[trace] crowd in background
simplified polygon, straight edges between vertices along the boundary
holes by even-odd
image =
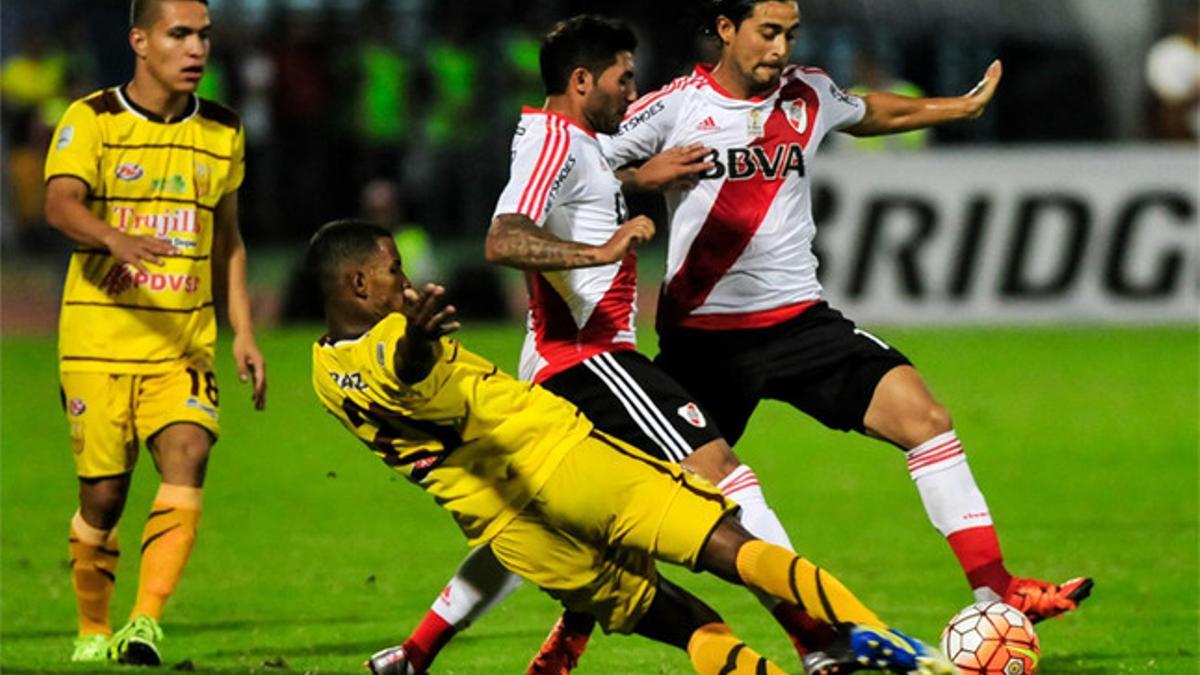
[[[242,195],[242,228],[249,241],[301,240],[327,219],[357,212],[396,229],[418,221],[434,240],[474,237],[486,230],[494,200],[507,177],[508,143],[521,106],[542,104],[537,56],[540,34],[557,19],[585,9],[628,18],[640,34],[639,85],[647,91],[689,70],[709,46],[686,26],[699,22],[691,11],[701,3],[587,2],[560,0],[547,2],[435,3],[430,0],[318,0],[262,3],[251,0],[212,0],[212,51],[200,93],[237,109],[246,129],[248,172]],[[971,88],[993,57],[1004,59],[1007,75],[994,109],[982,121],[879,142],[842,143],[850,151],[918,151],[932,144],[1061,142],[1195,138],[1196,76],[1170,79],[1164,95],[1150,74],[1135,93],[1108,85],[1111,77],[1082,27],[1073,23],[1069,0],[1004,3],[1029,24],[935,10],[946,3],[924,2],[930,15],[888,20],[897,3],[854,3],[802,2],[802,26],[793,60],[822,66],[847,87],[890,90],[912,95],[961,93]],[[67,0],[46,0],[6,9],[0,96],[3,107],[3,239],[7,249],[33,253],[55,249],[41,216],[41,165],[55,122],[69,101],[101,87],[125,81],[131,72],[125,0],[95,0],[84,17]],[[1154,39],[1170,35],[1174,49],[1159,61],[1188,63],[1187,46],[1196,65],[1195,16],[1188,3],[1160,0],[1154,32],[1136,43],[1146,59]],[[1136,95],[1140,114],[1132,121],[1113,113],[1105,98]]]

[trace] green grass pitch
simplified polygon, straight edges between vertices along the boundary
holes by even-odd
[[[1198,664],[1198,337],[1195,328],[1038,329],[879,330],[912,358],[953,413],[979,483],[988,497],[1012,571],[1059,580],[1085,573],[1098,579],[1095,594],[1078,614],[1041,624],[1042,672],[1050,675],[1140,672],[1197,673]],[[247,388],[236,384],[225,341],[220,345],[224,435],[211,460],[200,538],[187,573],[165,616],[164,657],[169,668],[187,660],[197,672],[357,672],[368,653],[399,640],[418,621],[466,549],[451,520],[418,490],[396,477],[321,411],[308,385],[311,329],[268,332],[260,337],[271,367],[269,411],[253,413]],[[756,471],[799,550],[835,573],[887,619],[931,641],[944,622],[971,597],[947,546],[928,524],[899,453],[879,443],[824,429],[788,407],[764,404],[737,451]],[[75,507],[76,484],[59,397],[53,340],[5,339],[2,343],[0,443],[0,668],[5,672],[88,672],[67,662],[76,619],[66,563],[67,522]],[[444,650],[435,670],[440,673],[521,673],[557,614],[551,600],[527,586]],[[713,604],[743,638],[790,670],[799,668],[783,635],[746,592],[688,572],[673,569],[669,575]],[[578,673],[691,673],[685,655],[636,637],[595,637]],[[121,623],[134,600],[140,532],[156,482],[150,459],[144,454],[121,530],[123,553],[112,614]],[[512,370],[521,338],[516,328],[470,327],[461,334],[467,345]]]

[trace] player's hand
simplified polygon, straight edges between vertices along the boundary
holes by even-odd
[[[968,119],[975,119],[981,116],[996,92],[1003,71],[1001,62],[997,59],[990,65],[981,81],[969,92],[963,98],[968,102]]]
[[[667,149],[650,158],[633,173],[634,189],[645,191],[675,191],[692,189],[697,184],[702,173],[713,168],[713,162],[705,159],[712,151],[701,143]]]
[[[630,250],[653,239],[655,231],[655,224],[651,219],[643,215],[634,218],[622,224],[614,235],[599,250],[599,263],[604,264],[616,262],[623,260]]]
[[[174,245],[167,241],[151,236],[140,236],[130,235],[113,229],[111,234],[106,237],[105,243],[110,252],[119,263],[132,265],[144,273],[150,273],[144,264],[148,262],[158,266],[163,264],[161,256],[173,255],[178,252]]]
[[[253,385],[252,399],[256,410],[264,410],[266,403],[267,381],[265,360],[252,334],[244,333],[235,335],[232,347],[233,356],[237,367],[240,381],[244,383],[252,381]]]
[[[458,330],[462,324],[456,320],[456,310],[453,305],[446,305],[444,286],[428,283],[419,291],[410,287],[404,290],[404,303],[402,311],[408,322],[406,331],[407,337],[427,341],[431,341]]]

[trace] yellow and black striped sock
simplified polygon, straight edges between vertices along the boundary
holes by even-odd
[[[709,623],[697,629],[690,638],[687,647],[687,652],[695,670],[702,675],[783,675],[784,671],[739,640],[724,623]]]
[[[117,530],[101,530],[88,524],[77,510],[71,522],[69,541],[69,550],[72,572],[72,584],[77,601],[79,616],[79,635],[101,634],[110,635],[112,631],[109,619],[109,610],[115,582],[115,574],[119,557]]]
[[[138,594],[131,618],[145,614],[158,622],[166,602],[175,590],[194,545],[202,504],[202,488],[175,485],[161,484],[143,533]]]
[[[742,546],[737,555],[737,571],[746,585],[797,605],[819,620],[834,624],[849,622],[883,628],[887,627],[873,612],[864,605],[834,576],[784,548],[759,540],[754,540]]]

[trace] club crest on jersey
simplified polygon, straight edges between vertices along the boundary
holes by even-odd
[[[706,424],[706,420],[703,414],[697,405],[692,401],[678,408],[677,412],[683,419],[696,428],[705,428]]]
[[[807,112],[807,103],[802,99],[788,101],[783,101],[781,107],[791,127],[799,134],[803,134],[808,130],[809,122]]]
[[[144,175],[144,171],[141,166],[135,163],[123,163],[116,166],[115,175],[117,179],[128,182],[134,181],[140,178]]]
[[[84,401],[79,398],[72,398],[68,403],[68,411],[71,416],[79,416],[86,412],[87,407]]]

